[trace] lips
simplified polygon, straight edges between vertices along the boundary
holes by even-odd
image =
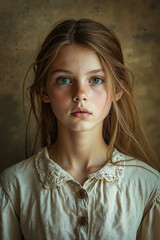
[[[91,113],[92,112],[90,112],[86,109],[82,107],[80,108],[78,108],[74,109],[72,113],[71,112],[72,117],[78,118],[81,119],[86,119],[90,117]]]
[[[82,107],[74,109],[72,113],[70,114],[77,113],[86,113],[91,114],[88,110]]]

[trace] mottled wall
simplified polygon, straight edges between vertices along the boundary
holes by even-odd
[[[25,158],[24,149],[25,118],[23,110],[22,97],[22,85],[23,79],[29,65],[33,60],[39,45],[54,23],[58,20],[71,17],[80,18],[91,18],[100,21],[115,30],[121,41],[126,63],[135,74],[135,91],[137,95],[138,103],[141,110],[151,142],[158,156],[160,157],[159,137],[160,133],[159,122],[160,118],[159,109],[160,99],[159,92],[160,86],[159,82],[160,70],[160,26],[159,21],[160,5],[160,1],[142,0],[98,0],[34,0],[0,0],[0,95],[0,171],[12,164]]]

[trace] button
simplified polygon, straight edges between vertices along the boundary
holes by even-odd
[[[87,218],[83,216],[79,218],[78,223],[82,226],[86,225],[87,223]]]
[[[82,199],[86,197],[86,191],[82,189],[78,192],[78,196],[81,200]]]

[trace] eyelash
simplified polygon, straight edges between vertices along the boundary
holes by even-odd
[[[67,85],[71,82],[67,83],[60,83],[60,80],[63,80],[68,79],[69,81],[71,80],[67,77],[59,77],[56,79],[56,83],[60,85]],[[98,77],[92,77],[91,80],[96,79],[98,79],[102,81],[99,83],[94,83],[92,84],[98,85],[103,83],[104,81],[102,78]]]

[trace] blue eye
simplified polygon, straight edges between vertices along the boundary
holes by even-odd
[[[103,80],[101,78],[95,77],[91,79],[91,82],[95,84],[99,84],[103,82]]]
[[[56,81],[59,85],[63,85],[71,83],[70,82],[70,80],[66,77],[59,77]]]

